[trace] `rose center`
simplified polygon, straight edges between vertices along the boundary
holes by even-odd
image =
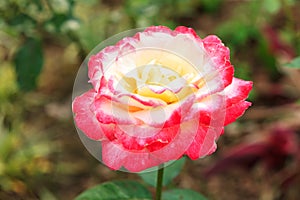
[[[195,82],[195,76],[199,74],[193,66],[189,62],[172,52],[159,49],[139,49],[127,54],[124,54],[118,58],[111,68],[107,71],[106,75],[115,77],[117,81],[115,83],[121,84],[118,87],[122,88],[131,93],[134,93],[146,97],[161,99],[162,100],[169,104],[180,101],[183,98],[193,92],[193,89],[189,88],[189,84]]]
[[[177,96],[171,91],[167,89],[161,93],[154,92],[154,91],[149,88],[149,86],[145,86],[141,88],[138,88],[136,92],[136,93],[143,96],[147,97],[151,97],[160,99],[164,101],[169,104],[175,102],[179,101],[178,100]]]

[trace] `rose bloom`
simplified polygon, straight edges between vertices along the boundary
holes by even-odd
[[[78,128],[90,139],[100,141],[102,153],[102,161],[109,167],[116,170],[123,167],[129,171],[138,172],[161,164],[169,161],[176,160],[185,155],[194,160],[212,153],[216,150],[216,141],[223,132],[224,126],[236,120],[252,103],[245,101],[252,87],[252,82],[242,80],[233,77],[234,70],[229,59],[229,50],[218,37],[212,35],[202,39],[197,35],[193,29],[181,26],[173,30],[163,26],[152,26],[136,34],[132,37],[127,37],[118,42],[115,46],[108,46],[95,55],[91,56],[88,63],[88,75],[93,88],[74,99],[73,104],[74,119]]]

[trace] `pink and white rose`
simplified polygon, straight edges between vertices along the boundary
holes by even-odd
[[[235,121],[252,103],[245,101],[252,87],[252,82],[242,80],[233,77],[234,70],[229,59],[229,50],[217,36],[208,36],[202,39],[197,35],[193,29],[181,26],[173,30],[163,26],[152,26],[136,34],[132,37],[127,37],[121,40],[114,46],[109,46],[89,58],[88,67],[88,75],[93,88],[74,99],[73,104],[74,119],[78,128],[89,138],[93,140],[101,141],[103,163],[113,169],[117,170],[123,167],[132,172],[138,172],[172,160],[176,160],[186,155],[192,159],[196,159],[213,153],[216,149],[216,141],[223,132],[224,126]]]

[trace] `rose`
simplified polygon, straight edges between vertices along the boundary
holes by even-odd
[[[252,87],[252,82],[241,80],[233,77],[233,67],[229,60],[229,50],[217,36],[208,36],[202,40],[193,29],[181,26],[173,31],[163,26],[154,26],[148,28],[132,37],[127,37],[118,42],[115,46],[108,46],[98,53],[90,57],[88,64],[88,75],[93,88],[80,96],[76,97],[73,102],[73,110],[77,127],[81,130],[91,139],[101,141],[103,163],[115,170],[123,167],[130,171],[138,172],[187,155],[193,160],[213,153],[216,149],[216,141],[223,131],[224,126],[236,120],[252,103],[245,101]]]

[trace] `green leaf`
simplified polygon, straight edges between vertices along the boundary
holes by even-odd
[[[19,14],[15,16],[10,19],[8,19],[8,24],[12,26],[20,25],[22,24],[26,26],[26,25],[28,26],[29,25],[36,24],[36,21],[30,16],[26,14]]]
[[[46,29],[49,29],[50,25],[52,27],[53,25],[53,31],[59,33],[61,31],[61,27],[66,21],[70,19],[71,18],[67,15],[63,14],[55,14],[53,17],[46,22],[45,21],[45,25]]]
[[[38,11],[42,11],[43,7],[43,2],[39,0],[32,0],[32,3],[35,4],[38,10]]]
[[[184,157],[179,160],[176,161],[169,166],[168,166],[164,169],[163,186],[165,186],[173,180],[181,171],[185,163],[185,157]],[[157,175],[157,171],[152,171],[154,172],[151,172],[140,174],[139,175],[144,181],[152,186],[156,187]]]
[[[124,180],[122,181],[113,181],[104,183],[92,188],[85,191],[76,198],[74,199],[77,200],[151,200],[152,196],[150,192],[142,185],[138,182],[134,181],[128,181]]]
[[[205,11],[211,12],[215,12],[220,8],[222,1],[223,0],[213,0],[215,1],[207,0],[202,0],[201,2],[201,6],[203,7]]]
[[[175,189],[171,190],[163,192],[162,196],[162,200],[208,200],[205,197],[198,193],[192,190],[186,189]]]
[[[43,65],[43,55],[41,42],[39,40],[32,38],[28,38],[25,42],[20,48],[16,54],[15,59],[15,64],[17,76],[17,80],[20,87],[20,89],[27,91],[34,89],[36,86],[36,80],[38,76],[39,75]]]
[[[300,56],[295,58],[292,60],[292,61],[284,65],[285,66],[291,68],[300,69]]]

